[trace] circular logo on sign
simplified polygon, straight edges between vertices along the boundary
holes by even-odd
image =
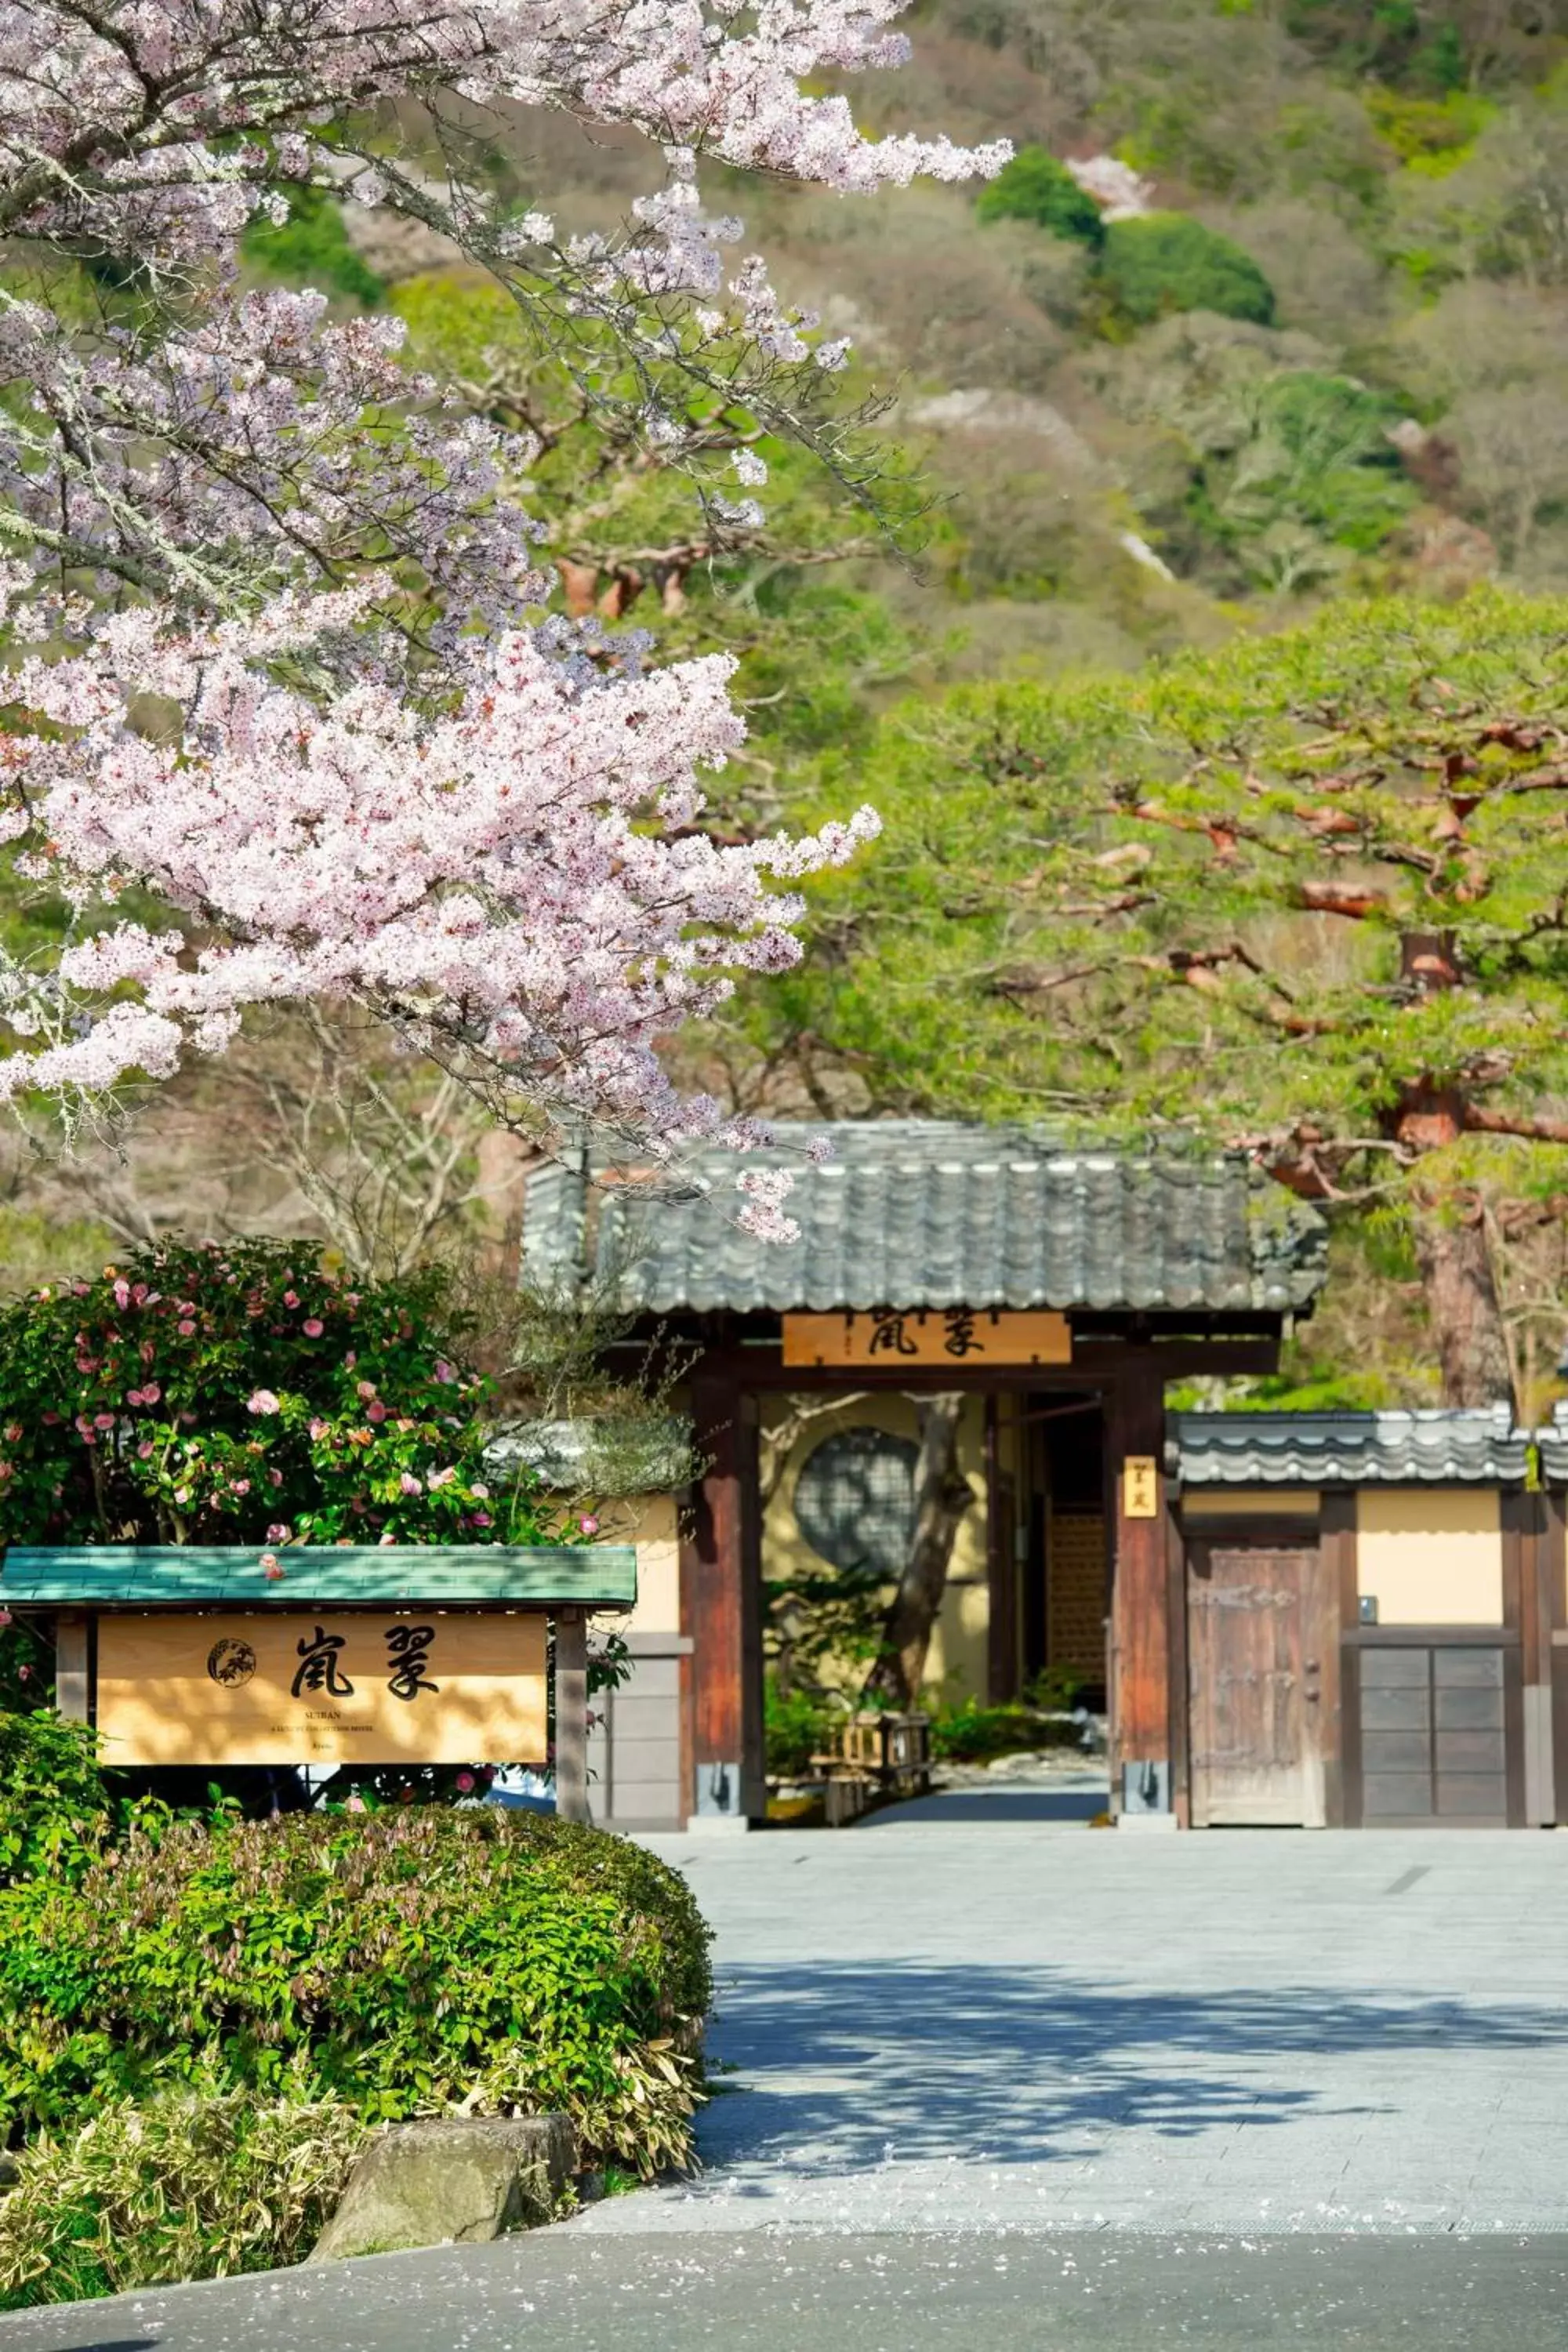
[[[255,1653],[249,1643],[226,1637],[215,1643],[207,1658],[206,1670],[210,1678],[224,1687],[235,1688],[249,1681],[256,1672],[257,1661]]]

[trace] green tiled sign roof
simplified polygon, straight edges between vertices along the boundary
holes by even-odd
[[[1168,1465],[1187,1486],[1341,1486],[1368,1484],[1520,1484],[1526,1480],[1532,1432],[1516,1427],[1507,1405],[1489,1409],[1322,1412],[1175,1413],[1169,1418]]]
[[[477,1545],[462,1547],[142,1547],[11,1548],[0,1564],[0,1604],[270,1607],[516,1604],[626,1607],[636,1601],[636,1549],[627,1546],[520,1547]],[[263,1569],[263,1558],[275,1559],[284,1574],[274,1580]]]
[[[1236,1156],[1198,1160],[1058,1149],[1028,1129],[919,1121],[777,1125],[778,1147],[745,1156],[707,1150],[674,1186],[642,1195],[623,1181],[597,1193],[579,1172],[552,1164],[528,1179],[524,1236],[525,1271],[547,1282],[576,1271],[614,1276],[625,1305],[652,1312],[868,1309],[879,1306],[1283,1312],[1310,1308],[1325,1277],[1325,1229],[1321,1219]],[[795,1244],[759,1243],[735,1226],[742,1170],[782,1165],[799,1176],[787,1210],[803,1230]],[[832,1143],[834,1158],[819,1168],[806,1161],[804,1148],[818,1136]]]

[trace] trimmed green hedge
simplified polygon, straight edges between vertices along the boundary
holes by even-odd
[[[1262,325],[1272,324],[1276,304],[1274,290],[1258,264],[1239,246],[1185,214],[1155,213],[1112,223],[1107,227],[1098,271],[1099,281],[1116,315],[1131,325],[1148,324],[1169,313],[1205,310]]]
[[[646,2175],[689,2159],[696,2028],[709,2003],[708,1932],[683,1879],[640,1848],[603,1832],[527,1813],[424,1807],[395,1812],[294,1815],[276,1822],[198,1823],[150,1813],[116,1842],[105,1837],[67,1873],[19,1878],[0,1889],[0,2136],[11,2141],[83,2120],[107,2098],[151,2099],[190,2084],[210,2092],[341,2101],[365,2119],[398,2118],[471,2100],[477,2111],[566,2112],[590,2162],[612,2158]]]

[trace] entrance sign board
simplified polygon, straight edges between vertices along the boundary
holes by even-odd
[[[637,1601],[637,1554],[631,1546],[480,1546],[8,1547],[0,1559],[0,1606],[37,1613],[53,1625],[59,1712],[99,1727],[108,1762],[126,1765],[533,1763],[546,1757],[546,1619],[553,1631],[555,1810],[563,1819],[587,1821],[587,1620],[593,1612],[628,1610]]]
[[[545,1759],[547,1693],[543,1613],[396,1612],[323,1608],[301,1612],[114,1613],[100,1620],[97,1645],[97,1721],[106,1764],[145,1766],[257,1764],[360,1765],[459,1763],[482,1759],[536,1764]]]
[[[787,1368],[910,1366],[989,1368],[1068,1365],[1072,1360],[1071,1330],[1066,1315],[1047,1310],[973,1309],[954,1307],[784,1315],[782,1318],[782,1361]]]

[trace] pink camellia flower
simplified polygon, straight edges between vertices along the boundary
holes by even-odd
[[[13,1622],[11,1613],[8,1609],[0,1606],[0,1627],[9,1626]]]
[[[456,1776],[455,1786],[459,1792],[466,1794],[471,1792],[476,1785],[475,1775],[464,1769]]]
[[[356,1392],[361,1401],[369,1401],[376,1396],[376,1383],[363,1380],[357,1383]]]
[[[487,1528],[494,1524],[490,1514],[483,1512],[471,1514],[469,1524],[478,1528]]]
[[[6,1442],[12,1444],[19,1442],[23,1434],[22,1425],[14,1422],[5,1425],[4,1434]],[[52,1419],[56,1416],[46,1416]]]
[[[257,1388],[247,1400],[247,1409],[252,1414],[258,1415],[276,1413],[279,1409],[279,1400],[275,1393],[266,1388]]]
[[[445,1360],[438,1359],[434,1365],[434,1375],[437,1381],[443,1384],[450,1384],[458,1378],[454,1367]]]
[[[268,1550],[261,1555],[259,1564],[264,1570],[277,1568],[279,1564],[275,1555]]]
[[[61,1418],[59,1414],[52,1410],[47,1410],[41,1415],[41,1421],[46,1425],[51,1426],[58,1425]]]
[[[94,1427],[100,1431],[113,1430],[115,1424],[115,1415],[110,1412],[102,1412],[94,1416]]]
[[[250,1490],[250,1481],[247,1479],[237,1479],[232,1482],[232,1492],[239,1496],[247,1495]]]
[[[264,1567],[262,1573],[267,1581],[283,1580],[286,1573],[282,1567],[274,1559],[272,1565]]]
[[[455,1468],[449,1466],[429,1473],[426,1483],[429,1490],[433,1492],[437,1491],[452,1482],[456,1475]]]
[[[286,1542],[289,1540],[291,1533],[290,1527],[286,1523],[273,1523],[266,1529],[268,1542]]]
[[[305,1319],[301,1327],[304,1335],[313,1339],[321,1336],[324,1327],[319,1318],[312,1317]]]
[[[280,1470],[275,1467],[269,1467],[267,1474],[268,1481],[275,1488],[280,1486],[283,1482],[283,1475]]]
[[[489,1496],[489,1490],[487,1484],[477,1481],[472,1486],[471,1491],[474,1496],[488,1500]]]
[[[140,1407],[143,1402],[143,1391],[140,1389],[133,1389],[127,1391],[126,1398],[126,1403],[132,1407]]]
[[[112,1293],[117,1306],[123,1309],[131,1304],[131,1290],[129,1283],[121,1276],[113,1283]]]
[[[378,1424],[384,1423],[387,1417],[387,1408],[384,1403],[377,1400],[371,1402],[366,1409],[366,1417],[369,1422]]]
[[[156,1381],[144,1383],[142,1392],[142,1400],[145,1404],[155,1405],[161,1401],[162,1395],[161,1386]]]
[[[418,1477],[405,1470],[401,1474],[399,1482],[401,1489],[405,1495],[417,1496],[422,1492],[421,1483]]]
[[[178,1335],[188,1338],[195,1334],[196,1327],[195,1322],[188,1318],[182,1318],[177,1325]]]
[[[33,1677],[31,1665],[23,1663],[17,1669],[18,1679],[23,1682],[29,1682]]]
[[[596,1516],[591,1515],[582,1516],[579,1519],[579,1528],[584,1535],[591,1537],[598,1533],[600,1523]]]
[[[294,1309],[298,1307],[300,1302],[297,1294],[291,1289],[285,1292],[283,1298],[283,1303],[286,1308]]]
[[[0,1484],[4,1484],[11,1479],[15,1474],[13,1465],[7,1461],[0,1460]]]
[[[357,1355],[355,1351],[350,1350],[343,1357],[344,1369],[353,1370],[357,1362]]]
[[[153,1442],[149,1440],[144,1440],[138,1445],[137,1452],[139,1458],[144,1460],[151,1458],[155,1450]]]
[[[318,1443],[329,1433],[330,1424],[319,1416],[312,1418],[309,1425],[309,1433],[312,1441]]]

